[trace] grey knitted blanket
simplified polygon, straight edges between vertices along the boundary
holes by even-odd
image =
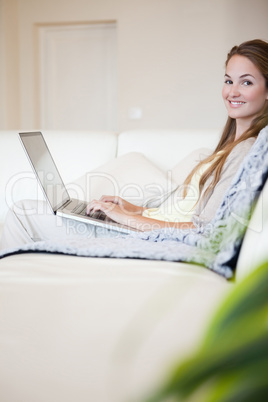
[[[56,242],[45,241],[28,244],[20,248],[9,250],[5,250],[0,253],[0,258],[16,253],[29,252],[42,252],[57,253],[87,257],[133,258],[140,259],[179,261],[189,262],[199,264],[214,271],[227,278],[232,278],[241,245],[257,196],[262,189],[266,180],[268,171],[268,125],[260,133],[257,139],[241,165],[222,201],[213,220],[206,227],[186,230],[172,229],[168,228],[144,233],[134,233],[126,237],[116,238],[73,239]]]

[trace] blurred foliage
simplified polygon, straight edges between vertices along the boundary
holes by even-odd
[[[176,401],[199,402],[262,402],[268,400],[268,261],[257,268],[246,278],[235,286],[216,313],[209,327],[204,340],[197,352],[186,360],[174,367],[163,385],[147,402],[172,402]]]

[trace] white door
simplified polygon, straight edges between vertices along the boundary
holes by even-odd
[[[91,130],[117,130],[117,100],[116,23],[106,23],[104,24],[95,24],[47,26],[39,26],[40,62],[40,124],[42,129]]]

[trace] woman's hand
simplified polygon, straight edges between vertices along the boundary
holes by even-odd
[[[108,217],[118,223],[129,226],[133,226],[133,218],[135,221],[135,216],[141,215],[144,209],[143,207],[136,206],[118,196],[103,196],[98,200],[93,200],[87,207],[87,214],[93,213],[97,211],[101,211],[105,213]]]
[[[138,206],[134,205],[118,196],[107,196],[105,195],[101,197],[99,201],[95,200],[90,203],[88,207],[90,209],[87,211],[93,210],[93,208],[91,208],[94,202],[95,207],[97,204],[95,203],[109,203],[117,205],[121,208],[122,212],[125,213],[135,215],[141,215],[143,212],[145,208]]]

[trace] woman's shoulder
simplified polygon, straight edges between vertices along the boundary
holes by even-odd
[[[233,149],[231,153],[232,154],[237,154],[241,153],[244,154],[248,152],[253,145],[255,143],[256,139],[255,137],[252,137],[238,143]]]
[[[236,147],[240,146],[242,149],[242,147],[249,148],[253,145],[256,140],[256,137],[251,137],[243,141],[236,145],[238,146]]]
[[[243,160],[246,155],[250,150],[256,140],[257,139],[252,137],[245,140],[237,144],[232,150],[228,156],[226,162],[225,167],[228,168],[229,166],[234,164],[237,165]]]

